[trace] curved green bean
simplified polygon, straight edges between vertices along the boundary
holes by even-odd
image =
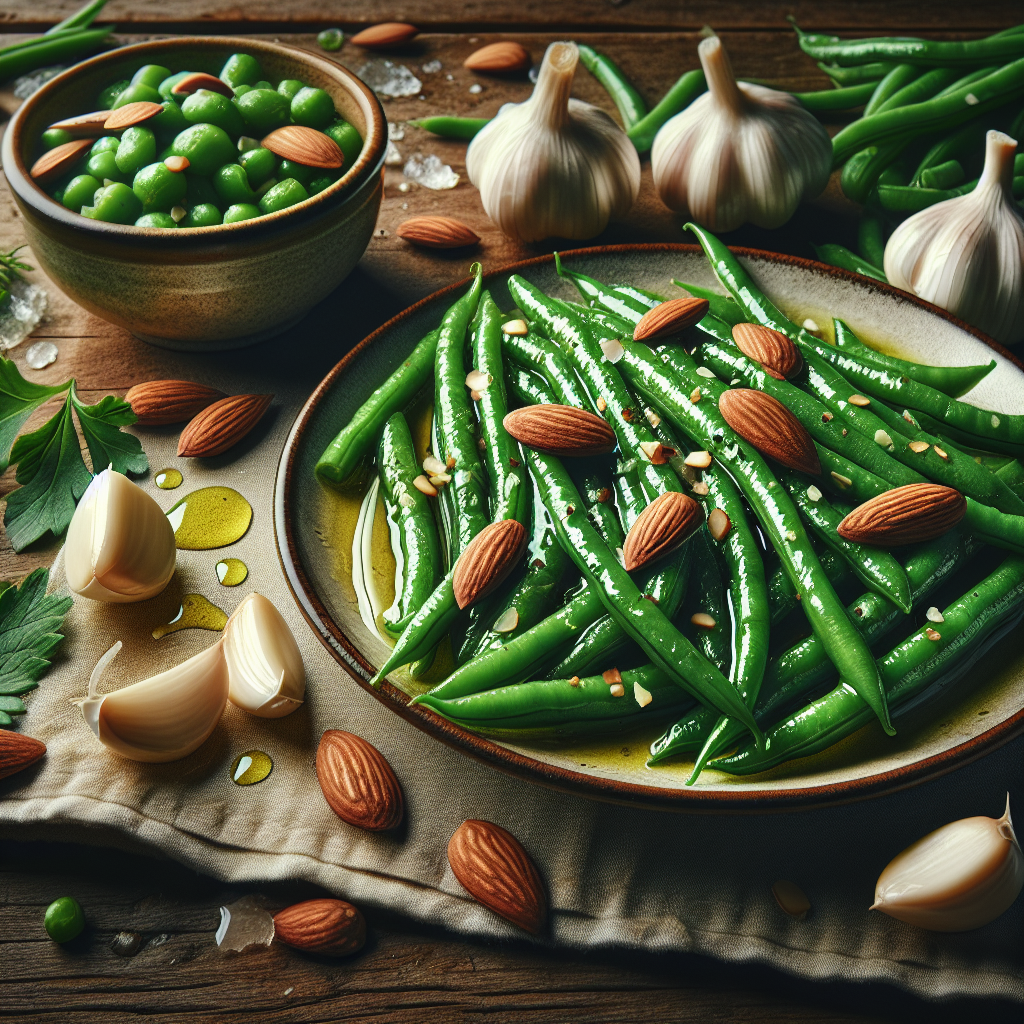
[[[868,262],[842,245],[828,243],[820,246],[814,245],[813,247],[820,262],[847,270],[877,280],[888,283],[887,278],[882,270]]]
[[[875,90],[865,108],[862,116],[866,117],[876,112],[884,103],[897,94],[906,86],[922,75],[922,69],[914,65],[908,64],[897,64],[892,67],[881,80],[877,82]]]
[[[577,43],[580,61],[605,89],[615,104],[622,118],[623,126],[627,131],[632,128],[645,117],[647,110],[644,100],[613,61],[586,44]]]
[[[877,83],[899,65],[893,62],[876,62],[848,67],[820,62],[817,66],[840,87],[853,85],[868,81]]]
[[[690,104],[697,96],[706,91],[707,87],[704,72],[700,69],[696,69],[684,73],[650,112],[628,130],[627,135],[633,143],[638,153],[642,155],[650,151],[655,137],[664,124]]]

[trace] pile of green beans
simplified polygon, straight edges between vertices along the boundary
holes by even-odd
[[[0,48],[0,81],[27,74],[37,69],[69,61],[75,61],[93,51],[106,41],[116,26],[93,29],[92,24],[105,6],[106,0],[91,0],[79,10],[52,27],[42,36],[20,41]]]
[[[606,284],[556,261],[556,270],[580,292],[579,304],[556,299],[516,274],[505,281],[517,311],[502,315],[475,267],[472,285],[328,446],[316,469],[322,482],[345,490],[374,451],[398,568],[395,603],[378,624],[378,634],[398,640],[373,682],[450,644],[453,654],[418,690],[412,702],[469,730],[503,739],[565,741],[638,729],[662,730],[651,746],[650,766],[682,756],[693,761],[691,785],[705,769],[746,775],[819,751],[869,724],[893,733],[892,720],[928,687],[960,674],[1021,614],[1024,576],[1024,418],[979,409],[956,400],[995,366],[928,367],[875,352],[838,320],[834,347],[789,321],[716,237],[691,224],[728,298],[708,291],[709,313],[677,343],[652,348],[631,338],[637,322],[664,299],[632,284]],[[930,541],[894,550],[842,538],[837,526],[853,506],[896,487],[929,481],[956,488],[969,509],[959,526]],[[784,404],[809,435],[821,464],[820,474],[781,468],[730,427],[718,405],[730,388],[753,388]],[[556,403],[599,414],[612,426],[618,449],[608,457],[568,458],[518,444],[504,429],[505,413],[516,406]],[[529,531],[529,547],[504,585],[461,612],[454,601],[452,578],[460,553],[490,522],[516,518]],[[631,573],[622,564],[624,539],[646,507],[667,492],[683,491],[703,505],[707,520],[675,551]],[[788,336],[801,352],[804,364],[789,381],[775,378],[733,344],[731,328],[738,323],[763,324]],[[434,430],[430,452],[414,440],[405,413],[434,395]],[[451,552],[445,573],[442,538]],[[896,646],[878,658],[880,642]]]

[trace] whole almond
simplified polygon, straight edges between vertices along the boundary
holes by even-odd
[[[209,457],[221,454],[231,448],[255,427],[267,409],[274,396],[268,394],[231,396],[212,403],[195,416],[186,426],[180,435],[177,454],[183,457]]]
[[[689,496],[676,492],[665,492],[649,504],[638,517],[626,536],[623,546],[624,567],[628,572],[659,559],[677,548],[695,532],[705,520],[702,506]]]
[[[305,901],[291,906],[274,915],[275,938],[294,948],[313,953],[338,956],[353,954],[364,946],[366,937],[366,921],[359,909],[342,899],[320,898]]]
[[[367,48],[385,48],[400,45],[409,41],[418,34],[418,29],[411,24],[398,22],[389,22],[375,25],[363,30],[350,38],[350,43]]]
[[[453,833],[447,848],[448,861],[457,880],[482,905],[532,934],[539,934],[544,926],[547,913],[547,900],[542,881],[534,864],[519,842],[507,831],[492,823],[479,820],[467,820]]]
[[[46,184],[67,173],[92,146],[94,138],[84,138],[61,144],[46,152],[35,161],[29,173],[34,180],[41,184]]]
[[[774,397],[753,389],[733,389],[723,392],[719,400],[719,408],[730,427],[759,451],[788,467],[814,475],[820,474],[820,464],[814,444],[808,432],[790,411]]]
[[[503,422],[506,430],[512,437],[529,447],[560,456],[590,456],[609,453],[615,448],[616,438],[611,426],[601,417],[588,411],[560,404],[539,404],[518,409],[506,415]]]
[[[272,132],[263,139],[261,144],[278,156],[306,166],[329,169],[340,168],[343,164],[343,153],[335,141],[323,133],[303,125],[287,125]]]
[[[0,779],[14,774],[28,767],[40,759],[46,752],[46,746],[40,741],[23,734],[2,729],[0,733]]]
[[[463,223],[453,218],[438,216],[419,216],[405,221],[397,229],[398,236],[410,242],[427,248],[446,249],[467,246],[479,242],[479,236]]]
[[[521,554],[527,538],[526,529],[515,519],[505,519],[491,524],[480,531],[460,555],[454,566],[453,582],[453,592],[460,609],[464,609],[499,585],[511,571]]]
[[[136,385],[129,389],[125,396],[137,418],[137,424],[144,426],[154,426],[185,422],[217,400],[227,397],[222,391],[192,382],[177,380],[157,380]]]
[[[959,523],[966,513],[966,498],[954,488],[932,483],[917,483],[903,486],[884,492],[852,510],[836,528],[840,536],[853,542],[887,546],[892,546],[923,542],[941,536]]]
[[[316,755],[316,775],[324,796],[333,811],[343,820],[352,825],[372,831],[384,831],[397,827],[404,815],[403,794],[397,778],[384,756],[370,743],[354,734],[340,730],[326,730],[321,738]]]
[[[145,122],[163,111],[163,106],[158,103],[147,101],[135,101],[111,111],[103,126],[106,131],[119,131]]]
[[[761,365],[765,372],[776,379],[782,380],[794,376],[802,369],[803,360],[795,344],[784,334],[759,324],[742,323],[732,326],[732,338],[742,353]]]
[[[196,72],[186,76],[178,81],[171,89],[171,93],[176,96],[187,96],[193,94],[201,89],[219,93],[229,98],[234,98],[234,92],[230,85],[213,75],[201,72]]]
[[[480,72],[503,73],[525,70],[530,67],[531,61],[529,52],[519,43],[512,41],[500,41],[483,46],[464,60],[464,67],[472,71]]]
[[[111,110],[102,110],[80,115],[60,121],[50,125],[50,129],[57,129],[65,131],[74,136],[89,136],[94,139],[101,133],[106,121],[111,114]]]
[[[646,313],[635,326],[632,340],[648,342],[661,339],[676,334],[700,321],[709,311],[709,300],[700,298],[684,297],[661,303]]]

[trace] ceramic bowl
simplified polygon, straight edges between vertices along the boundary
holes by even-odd
[[[269,337],[291,326],[341,282],[360,259],[372,234],[382,195],[382,169],[387,139],[387,121],[377,97],[353,74],[329,59],[294,48],[249,38],[181,37],[127,46],[86,60],[51,80],[25,102],[12,119],[3,139],[3,168],[22,214],[35,259],[61,289],[86,309],[148,341],[181,351],[238,348]],[[241,51],[257,57],[269,79],[295,78],[329,92],[339,113],[359,130],[365,142],[358,158],[332,187],[287,210],[236,224],[173,230],[119,225],[86,219],[55,202],[27,175],[38,152],[40,134],[50,123],[87,111],[101,89],[150,63],[218,74],[229,54]]]
[[[529,780],[600,798],[681,810],[755,811],[804,807],[867,798],[926,780],[986,753],[1024,729],[1024,654],[1019,617],[972,660],[929,690],[926,701],[894,710],[897,735],[891,738],[871,724],[830,749],[748,778],[706,770],[692,788],[685,785],[693,764],[685,758],[646,768],[648,746],[670,722],[652,703],[650,719],[631,733],[561,744],[488,739],[469,732],[408,701],[424,688],[399,671],[373,693],[397,714],[463,752]],[[308,621],[356,684],[365,687],[389,648],[366,627],[360,615],[350,577],[355,499],[326,489],[314,477],[313,468],[321,452],[362,403],[436,323],[468,282],[461,282],[418,303],[382,327],[348,354],[317,388],[298,417],[286,444],[278,475],[275,516],[278,545],[287,578]],[[828,330],[832,315],[844,319],[859,336],[894,354],[938,365],[970,365],[996,358],[997,366],[964,400],[1005,413],[1024,413],[1024,373],[1013,357],[944,312],[891,287],[814,262],[750,250],[735,250],[764,290],[797,323],[809,317]],[[720,290],[701,251],[695,246],[663,244],[603,247],[561,254],[566,266],[607,282],[626,280],[667,296],[684,294],[669,283],[674,278]],[[578,300],[572,285],[558,277],[549,255],[488,274],[484,281],[502,310],[514,307],[504,283],[511,271],[520,274],[552,295]],[[390,553],[384,517],[373,568],[386,578]],[[936,601],[944,605],[960,596],[960,590]]]

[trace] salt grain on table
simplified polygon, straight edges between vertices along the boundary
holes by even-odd
[[[405,165],[403,172],[406,178],[424,187],[435,190],[453,189],[458,184],[460,177],[449,165],[443,164],[438,156],[432,154],[427,156],[418,153],[413,155]]]
[[[422,83],[407,67],[395,64],[391,61],[378,59],[367,62],[357,72],[359,78],[380,96],[387,98],[398,98],[416,95],[421,91]]]
[[[396,142],[401,141],[405,138],[405,125],[388,122],[388,139]]]
[[[25,357],[26,364],[31,368],[39,370],[51,365],[58,357],[58,347],[52,342],[44,341],[33,344],[26,352]]]
[[[441,71],[443,66],[441,61],[435,59],[427,62],[420,67],[422,71],[427,74],[435,74]]]
[[[387,145],[384,162],[388,166],[400,166],[403,161],[403,157],[394,142],[389,139]]]
[[[10,285],[10,300],[7,307],[0,315],[0,351],[17,346],[36,329],[47,306],[47,294],[45,290],[18,277]]]

